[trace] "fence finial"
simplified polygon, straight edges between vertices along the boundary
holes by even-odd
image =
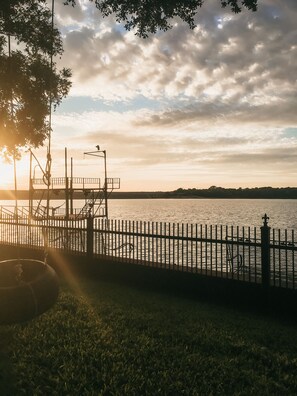
[[[265,213],[263,217],[261,218],[264,220],[264,224],[262,225],[267,226],[268,224],[268,222],[269,218],[266,213]]]

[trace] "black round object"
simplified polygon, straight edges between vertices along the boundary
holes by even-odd
[[[58,278],[54,269],[42,261],[29,259],[13,259],[0,262],[0,324],[9,324],[22,322],[30,319],[44,312],[54,304],[58,296],[59,290],[59,285]]]

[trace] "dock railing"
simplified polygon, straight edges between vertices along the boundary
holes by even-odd
[[[53,220],[35,221],[23,218],[15,219],[3,212],[0,221],[0,244],[7,245],[15,245],[19,242],[21,246],[40,249],[46,244],[48,248],[61,250],[77,255],[84,255],[89,258],[105,259],[174,271],[178,271],[216,277],[261,284],[265,287],[271,286],[285,288],[296,289],[296,278],[295,263],[297,259],[297,243],[294,231],[271,229],[268,225],[268,216],[264,215],[262,227],[247,227],[231,226],[169,223],[119,220],[109,220],[91,217],[83,220]],[[17,229],[19,234],[17,239]]]

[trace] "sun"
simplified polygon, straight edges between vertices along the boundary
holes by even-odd
[[[8,163],[1,159],[0,162],[0,189],[7,189],[12,188],[13,184],[13,164]]]
[[[2,158],[0,158],[0,190],[13,189],[15,188],[14,172],[14,168],[13,161],[9,163]],[[19,189],[28,189],[29,167],[29,162],[25,155],[25,157],[18,161],[16,161],[16,177],[17,185]]]

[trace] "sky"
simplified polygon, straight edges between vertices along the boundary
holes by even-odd
[[[104,18],[89,0],[78,0],[76,7],[64,6],[62,1],[56,0],[55,25],[62,31],[65,52],[58,64],[72,69],[72,87],[69,95],[54,113],[52,138],[53,176],[64,176],[64,147],[68,148],[68,158],[73,157],[74,176],[97,177],[102,170],[101,160],[82,153],[95,150],[97,144],[107,152],[108,177],[121,177],[121,191],[170,191],[179,188],[207,188],[213,185],[225,187],[297,186],[297,0],[260,0],[257,13],[246,10],[236,15],[220,7],[218,0],[208,0],[198,12],[195,20],[198,27],[191,31],[180,19],[172,20],[173,29],[153,35],[146,39],[138,38],[133,31],[128,32],[112,17]],[[26,155],[18,165],[19,185],[26,188],[28,178],[26,174],[28,159]],[[36,150],[35,155],[45,159],[44,150]],[[7,185],[9,173],[7,168]]]

